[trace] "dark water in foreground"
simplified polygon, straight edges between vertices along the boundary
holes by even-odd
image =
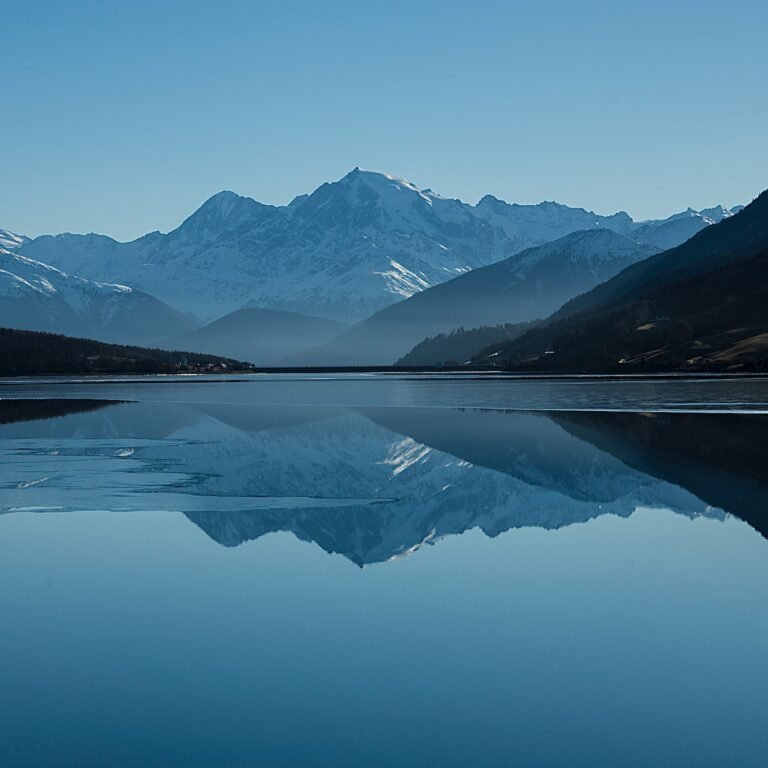
[[[768,381],[535,382],[477,378],[341,377],[261,377],[239,382],[0,382],[0,486],[0,767],[41,766],[764,766],[768,749],[768,541]]]

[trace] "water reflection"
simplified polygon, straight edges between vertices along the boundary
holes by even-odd
[[[52,419],[71,414],[91,412],[120,401],[91,399],[19,399],[0,399],[0,425],[22,422]]]
[[[765,541],[732,513],[765,532],[765,416],[521,412],[389,407],[259,406],[220,401],[189,404],[179,388],[165,386],[163,402],[5,404],[0,429],[0,641],[0,764],[5,768],[80,766],[191,768],[270,766],[439,766],[445,768],[516,766],[761,766],[765,763],[768,616],[760,587],[768,578]],[[363,565],[395,558],[397,564],[359,569]]]
[[[529,413],[497,410],[228,404],[28,400],[2,402],[0,511],[141,510],[179,511],[221,545],[235,546],[271,532],[286,531],[361,565],[398,558],[445,537],[479,527],[488,537],[520,527],[559,528],[607,514],[627,517],[639,507],[663,507],[689,517],[736,515],[766,534],[768,421],[761,415],[608,413],[573,412]]]

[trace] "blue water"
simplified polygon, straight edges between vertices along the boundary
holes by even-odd
[[[764,598],[768,563],[768,383],[760,381],[520,381],[474,377],[255,377],[236,382],[186,380],[6,382],[0,393],[0,766],[52,766],[763,766],[768,745],[768,607]]]

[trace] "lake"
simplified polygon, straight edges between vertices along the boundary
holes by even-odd
[[[624,379],[352,374],[348,375],[6,380],[0,382],[0,761],[3,768],[47,766],[235,767],[256,766],[764,766],[768,747],[768,542],[768,380],[723,377]]]

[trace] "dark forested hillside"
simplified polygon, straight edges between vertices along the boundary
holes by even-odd
[[[569,371],[619,371],[702,370],[763,371],[768,366],[768,195],[764,193],[739,214],[700,233],[684,245],[638,264],[569,304],[538,327],[518,338],[477,355],[476,362],[495,362],[505,368]]]
[[[469,361],[479,350],[517,338],[532,327],[532,323],[521,323],[481,327],[469,329],[459,328],[450,333],[433,336],[422,341],[395,364],[402,366],[418,366],[459,365]]]
[[[109,373],[159,373],[243,370],[249,368],[247,364],[211,355],[167,351],[102,343],[86,339],[78,339],[47,333],[0,328],[0,376],[46,374]]]
[[[738,370],[747,371],[768,370],[768,250],[757,257],[654,290],[622,305],[556,324],[540,331],[536,329],[522,338],[496,350],[504,367],[580,371]],[[486,352],[479,357],[488,359]]]

